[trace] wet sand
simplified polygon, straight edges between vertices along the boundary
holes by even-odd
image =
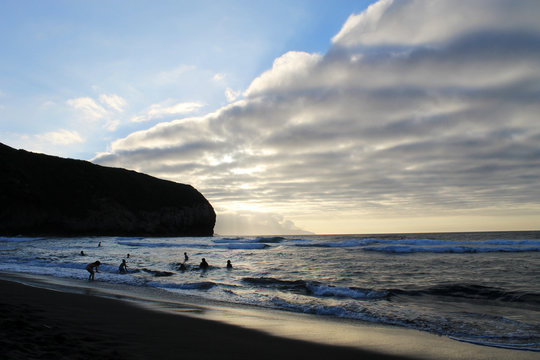
[[[394,359],[397,357],[350,348],[325,345],[271,336],[260,332],[209,320],[154,311],[122,301],[94,296],[53,291],[8,281],[0,280],[0,346],[2,359],[175,359],[187,358],[208,359]]]

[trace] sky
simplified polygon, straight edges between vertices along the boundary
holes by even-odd
[[[216,233],[226,235],[265,234],[320,234],[521,230],[540,229],[540,22],[540,1],[495,0],[267,1],[0,1],[0,141],[12,147],[90,161],[100,165],[122,167],[194,186],[213,204],[217,214]]]

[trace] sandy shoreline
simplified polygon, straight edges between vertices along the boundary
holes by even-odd
[[[75,286],[65,293],[65,284],[47,287],[58,290],[41,289],[42,281],[37,277],[34,284],[29,276],[15,277],[11,274],[0,274],[0,304],[1,314],[0,338],[2,351],[0,359],[33,359],[37,358],[76,359],[98,358],[109,359],[178,359],[182,358],[259,359],[291,358],[298,359],[400,359],[412,358],[467,359],[533,359],[536,353],[498,349],[461,343],[433,335],[397,328],[350,324],[344,322],[326,321],[303,315],[236,307],[198,306],[194,304],[182,304],[166,301],[146,301],[136,302],[102,283],[65,280],[67,284],[71,283]]]
[[[7,359],[32,359],[36,358],[77,359],[95,358],[100,359],[178,359],[182,358],[259,359],[292,358],[389,359],[393,357],[365,352],[359,350],[328,346],[292,340],[276,338],[259,332],[212,321],[151,311],[120,301],[92,296],[59,292],[32,287],[2,280],[0,286],[2,316],[1,337],[3,351],[0,357]]]

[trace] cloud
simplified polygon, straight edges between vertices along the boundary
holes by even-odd
[[[322,57],[317,54],[311,54],[303,52],[291,51],[278,58],[274,61],[272,69],[267,71],[253,81],[245,93],[245,97],[254,97],[259,94],[266,94],[275,89],[279,91],[288,90],[292,90],[296,87],[302,84],[297,82],[308,78],[315,67]]]
[[[164,103],[160,104],[153,104],[143,115],[139,115],[132,118],[131,121],[136,122],[141,122],[148,121],[154,119],[159,119],[170,116],[176,116],[183,115],[195,112],[205,105],[199,102],[184,102],[173,104],[172,105],[170,100],[169,100]]]
[[[81,97],[79,98],[70,99],[66,101],[67,105],[68,105],[76,110],[80,111],[80,113],[88,119],[93,120],[99,120],[107,115],[107,111],[100,105],[90,97]]]
[[[332,43],[340,43],[344,45],[351,44],[353,45],[361,42],[361,37],[375,32],[383,16],[388,9],[393,4],[394,0],[382,0],[369,6],[365,11],[359,14],[354,14],[349,17],[338,34],[335,35],[332,39]]]
[[[433,45],[475,32],[488,31],[495,29],[499,31],[533,30],[537,29],[537,17],[538,5],[535,0],[525,0],[518,3],[507,0],[488,0],[470,1],[466,4],[456,5],[455,1],[441,0],[431,1],[427,3],[423,0],[383,0],[369,6],[367,10],[359,14],[355,14],[350,16],[340,31],[332,40],[334,45],[348,47],[361,46],[376,47],[393,45],[406,46],[420,46]]]
[[[213,76],[213,80],[217,82],[221,81],[225,78],[225,74],[221,73],[217,73]]]
[[[113,110],[114,110],[121,113],[127,105],[127,104],[126,100],[119,96],[115,94],[108,95],[104,94],[103,94],[99,97],[100,103],[104,104]]]
[[[78,116],[85,120],[89,120],[94,123],[99,123],[101,127],[109,131],[115,131],[121,122],[118,118],[119,114],[123,113],[124,109],[127,105],[127,101],[118,95],[114,94],[107,95],[102,93],[99,97],[100,104],[90,97],[81,97],[67,100],[66,104],[70,107],[76,110]],[[52,103],[46,105],[48,106],[52,105]]]
[[[167,115],[181,115],[193,112],[199,109],[203,104],[196,102],[181,102],[183,103],[178,103],[171,106],[152,105],[147,115],[151,118],[158,118]]]
[[[361,14],[351,16],[333,39],[331,48],[325,55],[291,51],[276,59],[272,67],[255,79],[244,93],[243,98],[210,114],[162,123],[113,142],[110,152],[96,157],[94,161],[101,164],[127,167],[196,186],[215,204],[226,210],[242,206],[257,212],[277,214],[315,232],[334,218],[365,219],[426,216],[451,217],[498,213],[499,209],[516,218],[540,213],[540,144],[540,102],[540,24],[533,20],[540,14],[540,3],[536,1],[470,1],[456,5],[454,1],[382,1],[371,6]]]
[[[35,135],[34,137],[38,142],[47,143],[54,145],[69,145],[77,143],[81,143],[85,141],[78,132],[62,129],[61,130],[49,132],[41,134]]]
[[[241,95],[241,91],[236,91],[230,88],[227,88],[225,91],[225,95],[228,101],[230,102],[234,101]]]
[[[58,129],[58,130],[29,135],[29,134],[14,133],[8,132],[4,133],[4,138],[3,142],[7,144],[17,144],[15,145],[10,145],[30,151],[52,154],[67,157],[70,152],[70,148],[78,144],[86,142],[86,140],[79,132],[66,129]]]

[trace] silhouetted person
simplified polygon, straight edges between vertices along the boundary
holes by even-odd
[[[96,262],[88,264],[86,267],[86,269],[90,274],[89,276],[89,280],[94,280],[94,278],[95,272],[99,272],[98,270],[98,266],[101,264],[100,261],[96,261]]]
[[[98,244],[98,247],[101,247],[101,240]]]
[[[199,269],[204,269],[202,270],[208,269],[209,265],[206,261],[205,258],[202,258],[202,260],[199,267],[201,268]]]
[[[127,258],[131,257],[130,256],[129,252],[127,255]]]
[[[119,272],[123,274],[127,273],[127,264],[125,259],[123,259],[122,262],[119,267]]]
[[[184,258],[186,262],[187,260],[188,262],[189,258],[186,252],[184,252]]]
[[[81,250],[80,254],[81,256],[85,256],[85,255],[84,251]]]
[[[229,269],[232,269],[233,268],[232,264],[230,260],[227,260],[227,265],[225,266]]]

